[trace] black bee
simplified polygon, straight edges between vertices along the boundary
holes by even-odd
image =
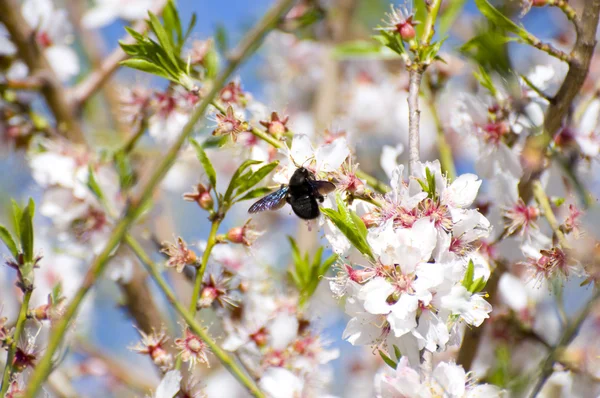
[[[294,213],[300,218],[309,220],[317,218],[320,214],[319,207],[317,201],[323,202],[325,195],[335,190],[335,185],[328,181],[316,180],[314,174],[304,167],[300,167],[295,171],[290,180],[288,185],[282,185],[280,189],[263,197],[249,208],[249,213],[255,213],[267,210],[273,210],[280,209],[286,202],[290,204]]]

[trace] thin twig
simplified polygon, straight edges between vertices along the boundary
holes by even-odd
[[[120,62],[126,59],[127,55],[119,46],[102,62],[100,66],[91,73],[82,81],[73,88],[70,93],[70,99],[75,109],[80,108],[82,104],[96,92],[110,77],[114,73],[118,67]],[[160,15],[167,3],[167,0],[156,0],[150,10],[154,15]],[[145,20],[141,20],[134,24],[133,28],[137,33],[144,34],[148,29],[148,25]],[[135,40],[128,34],[119,41],[125,44],[134,44]]]
[[[33,288],[31,287],[26,290],[24,294],[12,339],[12,343],[9,345],[7,357],[2,379],[2,385],[0,391],[0,397],[4,397],[9,388],[11,376],[13,375],[14,371],[13,362],[17,348],[17,345],[24,328],[27,318],[27,314],[29,306],[29,302],[32,294]]]
[[[264,395],[255,383],[240,367],[232,357],[225,351],[211,338],[206,329],[197,322],[191,312],[187,310],[177,299],[166,281],[161,275],[155,265],[134,238],[127,234],[125,239],[130,248],[134,251],[146,268],[159,287],[176,310],[183,318],[192,331],[202,339],[208,345],[212,352],[230,372],[251,393],[256,397],[264,397]]]
[[[233,53],[226,67],[214,81],[211,89],[201,101],[193,112],[189,121],[153,173],[137,198],[131,201],[125,214],[113,230],[102,252],[94,259],[82,284],[66,308],[64,315],[54,328],[49,339],[45,354],[39,361],[29,381],[29,385],[24,395],[25,398],[34,398],[38,392],[51,369],[53,356],[61,343],[69,325],[74,318],[84,298],[104,271],[106,264],[115,248],[124,237],[130,227],[145,209],[156,188],[163,179],[177,158],[180,149],[193,131],[196,124],[204,114],[210,103],[240,64],[246,60],[257,48],[268,31],[274,28],[284,13],[288,11],[294,0],[282,0],[275,4],[246,36]]]
[[[76,143],[85,144],[85,139],[82,129],[74,115],[63,87],[36,41],[34,29],[30,27],[20,12],[20,4],[15,0],[1,0],[0,5],[0,20],[5,26],[17,48],[19,56],[27,65],[31,74],[43,78],[45,83],[42,87],[41,91],[50,109],[56,118],[59,132],[67,138]]]
[[[549,354],[541,366],[541,373],[538,380],[531,391],[530,397],[532,398],[536,397],[543,387],[545,383],[554,371],[554,365],[560,352],[567,348],[576,336],[582,324],[600,297],[600,289],[596,289],[595,293],[586,305],[564,331],[559,341]]]

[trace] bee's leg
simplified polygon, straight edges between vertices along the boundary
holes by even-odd
[[[290,195],[286,195],[285,201],[289,204],[291,204],[291,199]]]
[[[316,196],[317,200],[321,203],[325,202],[324,201],[324,196],[320,195]]]

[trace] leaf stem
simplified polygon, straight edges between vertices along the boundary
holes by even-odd
[[[12,342],[9,347],[2,379],[2,386],[0,390],[0,397],[4,397],[4,396],[8,390],[10,383],[10,379],[13,373],[14,373],[13,362],[20,337],[24,329],[25,323],[27,319],[27,313],[29,308],[29,304],[33,289],[30,288],[25,291],[21,305],[15,328],[15,331],[12,337]]]
[[[69,325],[74,318],[84,298],[95,282],[103,273],[106,265],[114,250],[123,238],[132,224],[145,209],[155,190],[173,164],[179,154],[179,150],[193,131],[196,124],[205,113],[206,109],[230,77],[236,68],[254,52],[268,31],[272,29],[293,4],[294,0],[281,0],[270,9],[253,29],[248,33],[230,58],[226,67],[215,80],[210,90],[194,110],[189,120],[176,140],[148,180],[138,197],[131,201],[125,214],[119,223],[114,228],[102,252],[94,259],[82,284],[67,307],[62,319],[57,322],[49,338],[45,354],[39,361],[30,379],[24,398],[34,398],[40,390],[42,384],[50,372],[52,365],[52,358],[61,343]]]
[[[208,345],[212,352],[234,377],[235,376],[242,385],[247,388],[250,393],[256,397],[263,398],[265,397],[256,384],[239,366],[234,359],[226,352],[211,338],[206,329],[196,321],[192,312],[187,310],[177,299],[166,281],[158,271],[156,266],[135,239],[129,235],[125,235],[125,240],[130,247],[138,257],[165,295],[167,299],[184,319],[187,324],[193,332],[197,335]]]

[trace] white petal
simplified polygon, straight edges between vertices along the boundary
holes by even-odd
[[[165,375],[158,386],[154,395],[154,398],[173,398],[180,390],[180,385],[182,378],[181,373],[177,370],[172,370],[165,374]]]
[[[340,168],[342,164],[350,154],[350,152],[345,138],[341,137],[326,145],[320,147],[315,151],[316,163],[316,169],[320,172],[331,172]]]
[[[268,329],[271,337],[271,345],[273,349],[282,350],[286,348],[298,335],[298,320],[295,315],[283,314],[278,316],[270,325]]]
[[[65,45],[55,45],[46,49],[45,54],[49,63],[59,79],[64,82],[77,75],[80,69],[79,60],[75,51],[71,48]]]
[[[517,277],[508,273],[503,273],[498,286],[500,296],[503,302],[507,304],[512,309],[518,312],[526,308],[528,304],[528,298],[526,289],[524,283]]]
[[[301,379],[288,370],[280,367],[271,367],[264,372],[260,380],[259,385],[262,391],[270,398],[294,398],[300,396],[303,389],[303,383]]]
[[[416,328],[417,324],[416,319],[416,313],[419,303],[418,298],[409,294],[402,294],[397,302],[391,307],[392,311],[387,318],[390,324],[391,329],[397,338],[407,333]]]
[[[371,314],[386,314],[390,312],[390,306],[387,302],[387,299],[395,290],[393,286],[383,278],[378,277],[372,279],[360,289],[358,296],[359,299],[364,301],[364,309]]]
[[[93,29],[105,26],[115,21],[118,17],[118,10],[113,7],[100,5],[87,11],[82,18],[81,22],[82,26],[88,29]]]
[[[394,171],[398,165],[398,156],[404,151],[404,147],[401,143],[395,147],[387,145],[383,145],[380,161],[380,165],[390,180],[392,179]]]
[[[311,143],[310,139],[307,135],[299,134],[294,136],[291,147],[290,151],[290,155],[294,162],[296,167],[302,166],[306,164],[309,159],[313,158],[314,154],[314,150]]]
[[[453,207],[463,208],[471,205],[475,199],[482,182],[475,174],[464,174],[460,176],[445,190],[442,198],[443,202]]]

